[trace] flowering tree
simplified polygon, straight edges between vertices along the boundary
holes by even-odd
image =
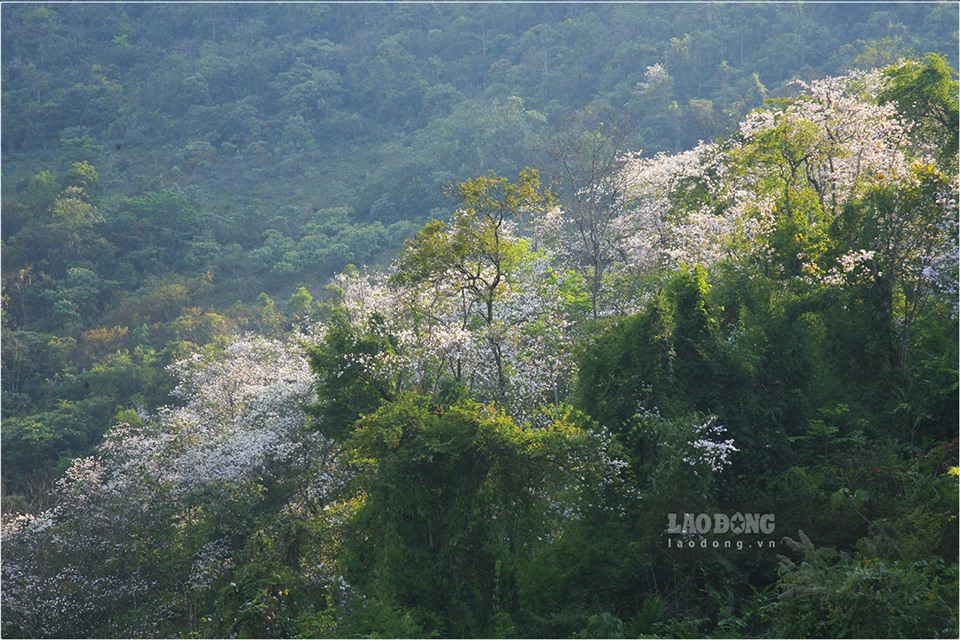
[[[619,224],[634,230],[624,248],[627,267],[635,272],[672,271],[682,264],[712,264],[727,254],[725,244],[731,235],[730,217],[718,215],[714,200],[720,184],[719,175],[723,168],[717,145],[702,143],[692,150],[671,155],[659,154],[653,158],[631,157],[625,168],[628,178],[628,188],[633,207],[625,213]]]
[[[56,505],[41,514],[21,516],[4,524],[3,605],[5,631],[35,636],[100,634],[139,635],[164,634],[169,625],[199,627],[199,615],[228,580],[258,512],[269,511],[288,503],[304,508],[319,507],[335,483],[332,476],[333,452],[325,438],[307,431],[303,405],[313,398],[313,378],[297,343],[244,336],[173,365],[180,382],[175,391],[182,405],[160,409],[155,415],[133,416],[110,431],[93,456],[76,460],[55,490]]]
[[[933,61],[927,59],[921,73],[911,62],[883,72],[859,72],[797,85],[798,95],[747,115],[734,138],[683,153],[646,158],[637,156],[625,165],[632,209],[616,221],[623,229],[624,267],[635,272],[668,271],[683,263],[710,265],[748,257],[773,278],[808,280],[807,285],[835,287],[872,283],[893,327],[897,366],[904,366],[911,325],[928,293],[955,291],[957,185],[950,172],[937,167],[938,146],[912,136],[919,125],[906,118],[921,111],[923,131],[951,132],[941,122],[952,107],[944,89],[951,81]],[[904,101],[922,93],[925,108]],[[949,138],[939,146],[955,144]]]
[[[618,222],[630,204],[628,192],[629,174],[623,170],[629,159],[623,148],[622,135],[617,132],[590,131],[579,127],[560,134],[548,152],[556,164],[555,179],[560,188],[558,195],[560,206],[556,220],[561,225],[552,239],[555,243],[553,251],[583,273],[588,283],[592,314],[595,319],[600,315],[602,289],[606,272],[610,267],[623,258],[623,246],[632,234],[632,229]]]
[[[879,309],[888,320],[892,331],[891,363],[898,368],[906,368],[910,329],[928,295],[937,291],[949,294],[956,290],[956,178],[936,167],[937,151],[928,144],[913,144],[910,133],[917,125],[896,109],[895,99],[878,104],[878,96],[895,95],[903,77],[898,66],[886,74],[857,72],[800,86],[803,94],[779,110],[754,112],[741,124],[739,144],[732,150],[733,176],[773,203],[766,223],[769,254],[785,270],[783,275],[809,278],[822,286],[870,286]]]
[[[541,186],[538,172],[528,169],[520,172],[516,184],[500,176],[483,176],[460,183],[453,189],[462,206],[456,211],[451,226],[439,221],[429,223],[410,243],[396,263],[392,279],[399,286],[425,287],[458,306],[461,330],[467,330],[478,322],[489,349],[498,399],[505,399],[508,385],[504,349],[504,324],[497,312],[498,303],[514,275],[516,268],[525,258],[528,244],[515,237],[515,226],[522,217],[547,208],[551,197]]]
[[[575,371],[574,344],[582,334],[574,319],[588,311],[589,301],[577,273],[556,271],[548,254],[525,252],[498,290],[496,320],[490,326],[464,313],[464,297],[452,296],[444,280],[435,287],[408,286],[398,278],[385,279],[382,274],[342,274],[336,278],[341,293],[342,315],[330,325],[311,351],[311,359],[320,381],[318,415],[322,415],[320,428],[326,433],[342,436],[355,419],[406,390],[449,401],[464,393],[501,402],[518,420],[544,404],[560,404]],[[490,349],[491,340],[495,340],[500,354],[499,369]]]

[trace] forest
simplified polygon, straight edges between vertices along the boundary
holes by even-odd
[[[960,635],[958,537],[960,99],[957,6],[949,3],[22,3],[0,7],[2,70],[2,359],[0,633],[5,637],[470,637],[505,638],[947,637]]]

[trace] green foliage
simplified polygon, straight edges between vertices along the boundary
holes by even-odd
[[[918,142],[932,138],[943,141],[939,156],[945,168],[955,167],[960,137],[960,103],[956,74],[942,55],[927,53],[920,62],[915,60],[892,65],[887,68],[886,73],[890,80],[890,85],[879,97],[882,102],[895,102],[898,112],[920,125],[917,131],[912,132]]]
[[[456,210],[450,226],[438,220],[428,223],[407,245],[395,264],[395,270],[390,279],[395,286],[426,286],[440,296],[466,300],[460,319],[463,329],[475,321],[487,330],[486,338],[495,364],[498,394],[495,399],[502,402],[506,397],[507,379],[502,340],[498,338],[496,328],[500,320],[497,303],[504,291],[515,278],[521,264],[529,257],[528,242],[518,238],[510,231],[511,226],[545,211],[553,201],[549,190],[542,186],[538,170],[527,168],[520,171],[516,181],[492,174],[457,183],[451,190],[462,205]]]
[[[798,566],[786,558],[782,564],[780,581],[781,593],[772,612],[775,633],[782,636],[795,637],[890,637],[900,635],[906,630],[919,637],[953,637],[957,632],[957,566],[948,567],[940,560],[906,562],[839,553],[828,547],[816,549],[807,541],[801,548],[805,556]]]
[[[2,432],[3,444],[3,478],[7,491],[36,490],[31,485],[52,477],[65,469],[73,458],[83,456],[95,445],[125,407],[155,405],[165,400],[172,387],[171,376],[163,369],[169,362],[170,354],[139,347],[132,350],[122,349],[103,357],[83,372],[72,371],[45,385],[45,393],[58,400],[47,410],[32,411],[22,416],[13,415],[6,419]],[[79,350],[72,346],[66,355],[71,356]]]
[[[589,617],[586,626],[577,637],[582,638],[625,638],[624,625],[620,619],[608,612],[604,612]]]
[[[637,411],[638,406],[660,407],[666,404],[671,381],[671,362],[673,355],[668,310],[661,298],[657,298],[641,313],[622,320],[616,327],[601,334],[585,351],[580,363],[577,391],[578,405],[601,424],[613,429],[627,422]]]
[[[309,353],[311,369],[318,375],[318,396],[321,402],[309,410],[318,420],[316,428],[325,435],[339,440],[346,437],[359,417],[374,411],[384,402],[392,400],[397,392],[395,386],[389,377],[368,366],[376,359],[393,353],[394,346],[385,330],[382,317],[373,317],[365,331],[359,333],[341,316],[334,316],[321,344],[310,348]]]
[[[308,320],[312,314],[314,309],[314,302],[312,294],[308,291],[306,287],[301,285],[290,297],[287,303],[289,309],[295,320],[302,322]]]
[[[528,637],[573,637],[586,626],[589,617],[604,612],[626,617],[636,609],[650,588],[650,564],[646,542],[640,539],[629,518],[624,515],[622,506],[634,507],[629,497],[615,494],[603,497],[601,504],[618,507],[614,509],[594,509],[577,521],[568,523],[559,537],[549,545],[538,548],[519,576],[523,604],[522,627]],[[642,626],[643,632],[652,633],[652,626]]]
[[[640,313],[624,320],[600,336],[585,352],[581,365],[577,392],[582,408],[601,423],[615,429],[624,424],[641,409],[660,410],[667,415],[683,414],[691,409],[710,412],[720,391],[720,377],[730,365],[724,359],[716,329],[716,320],[708,311],[706,272],[700,267],[682,270],[673,275],[662,296],[656,298]]]
[[[521,602],[517,573],[542,541],[556,534],[562,509],[575,505],[577,477],[593,473],[587,436],[578,425],[576,415],[556,414],[544,429],[519,425],[493,407],[466,402],[447,407],[431,407],[424,397],[404,396],[360,420],[345,446],[349,456],[359,468],[360,498],[345,534],[343,567],[348,581],[366,593],[410,613],[425,633],[462,636],[487,635],[505,623],[502,613],[515,618]],[[534,494],[525,487],[539,487]]]
[[[406,609],[374,597],[365,599],[361,602],[356,602],[344,615],[341,621],[337,624],[335,633],[331,637],[405,638],[426,638],[441,637],[437,631],[430,630],[436,625],[433,620],[423,624],[415,619],[421,616]]]
[[[229,583],[221,579],[218,600],[200,626],[206,633],[222,637],[263,638],[268,637],[293,637],[305,633],[313,637],[330,626],[329,604],[333,591],[325,582],[321,573],[309,570],[320,550],[319,531],[307,520],[293,514],[271,515],[262,519],[261,525],[248,537],[244,548],[237,558],[238,567]]]
[[[692,269],[684,269],[674,276],[666,290],[666,296],[673,310],[673,325],[671,339],[673,347],[675,380],[683,387],[681,392],[697,409],[710,410],[705,404],[707,399],[704,395],[703,386],[698,379],[710,376],[711,360],[715,360],[713,345],[715,339],[712,333],[712,323],[707,310],[707,296],[709,289],[706,280],[706,271],[699,266]]]
[[[398,261],[394,281],[401,286],[416,283],[430,283],[453,277],[455,286],[486,308],[486,323],[492,322],[494,304],[499,292],[507,282],[526,249],[526,243],[516,239],[503,229],[505,221],[515,223],[548,207],[551,201],[550,192],[542,187],[538,171],[528,168],[520,171],[516,182],[492,174],[457,183],[452,189],[462,206],[458,208],[450,225],[437,221],[429,222],[408,245]]]

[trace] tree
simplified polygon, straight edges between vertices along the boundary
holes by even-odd
[[[589,284],[593,318],[599,317],[601,291],[607,269],[616,261],[622,258],[623,245],[630,231],[617,223],[632,202],[628,193],[629,177],[624,170],[627,160],[623,146],[623,134],[618,130],[589,130],[579,123],[558,136],[548,152],[557,165],[555,180],[560,187],[558,193],[561,215],[572,229],[565,230],[563,239],[573,245],[565,251],[563,245],[557,248],[563,253],[569,252],[574,264],[581,269]]]
[[[614,273],[617,278],[636,281],[647,285],[631,292],[631,305],[624,305],[627,310],[636,309],[637,300],[650,293],[661,291],[667,275],[685,265],[713,265],[730,255],[729,244],[739,229],[735,216],[719,214],[716,202],[725,198],[718,191],[718,175],[723,173],[724,154],[719,144],[700,144],[691,150],[671,155],[661,153],[651,158],[634,155],[628,157],[624,168],[630,205],[615,224],[625,230],[621,251],[623,257]]]
[[[328,437],[341,440],[347,436],[358,418],[377,409],[382,403],[392,400],[399,390],[396,378],[392,376],[388,361],[396,351],[396,341],[389,333],[383,316],[375,313],[368,321],[355,326],[349,323],[341,310],[329,323],[321,341],[308,349],[310,365],[318,380],[318,403],[309,410],[319,421],[315,428]]]
[[[300,285],[291,295],[288,300],[287,305],[294,320],[298,322],[306,322],[310,317],[314,309],[313,297],[304,285]]]
[[[955,166],[960,138],[960,101],[955,71],[951,69],[944,56],[928,52],[921,61],[912,60],[889,66],[885,71],[888,82],[878,97],[881,103],[893,102],[898,112],[918,125],[911,133],[915,143],[926,152],[937,156],[945,170]]]
[[[668,402],[673,385],[672,366],[673,354],[670,325],[670,312],[662,298],[654,298],[644,311],[624,319],[616,326],[595,337],[589,346],[581,352],[575,395],[577,406],[600,424],[616,432],[634,416],[638,406],[664,408]]]
[[[313,400],[312,374],[296,342],[237,337],[177,363],[173,368],[180,381],[174,392],[182,404],[147,415],[125,410],[92,456],[76,459],[55,488],[51,509],[3,521],[3,635],[47,636],[168,635],[177,628],[203,629],[201,616],[214,621],[219,590],[228,589],[235,567],[243,577],[254,577],[259,567],[237,566],[241,562],[259,563],[257,554],[242,549],[269,534],[271,514],[286,507],[292,513],[306,514],[333,495],[333,453],[328,440],[306,430],[306,416],[300,407]],[[303,589],[323,589],[327,574],[301,582]],[[300,561],[293,549],[284,561],[295,566]]]
[[[390,278],[397,286],[423,286],[439,291],[459,305],[462,329],[470,328],[474,321],[482,325],[495,368],[497,399],[505,399],[507,384],[503,349],[502,322],[497,313],[498,304],[527,248],[527,244],[516,237],[515,230],[524,217],[545,209],[551,201],[551,194],[541,186],[539,173],[531,168],[519,172],[517,183],[510,182],[504,177],[493,175],[477,177],[457,184],[451,189],[461,203],[450,225],[440,221],[429,222],[408,244],[396,263],[396,271]]]
[[[581,423],[582,417],[564,410],[542,415],[544,427],[519,424],[492,406],[467,401],[448,406],[433,406],[425,397],[405,395],[360,420],[344,448],[358,470],[352,512],[344,527],[342,566],[346,578],[365,598],[408,612],[419,627],[418,634],[436,634],[448,637],[488,636],[509,631],[507,627],[520,613],[522,592],[516,576],[535,549],[559,534],[569,511],[578,509],[578,492],[598,479],[603,460]],[[355,633],[370,633],[373,620],[354,619]]]
[[[832,273],[837,281],[870,288],[869,296],[876,306],[876,310],[887,323],[890,337],[890,363],[905,375],[908,369],[913,326],[935,297],[953,296],[957,289],[957,183],[930,163],[919,161],[900,179],[872,188],[859,202],[851,202],[836,226],[837,236],[845,239],[847,251],[839,257]]]
[[[829,245],[829,227],[847,202],[860,197],[875,185],[886,183],[909,172],[906,127],[895,116],[891,105],[877,105],[876,96],[881,86],[878,73],[853,72],[845,76],[823,79],[800,87],[805,93],[770,110],[758,110],[749,115],[740,126],[740,138],[731,152],[733,182],[726,190],[742,203],[728,210],[736,214],[738,209],[769,229],[766,233],[772,258],[779,263],[771,266],[788,278],[816,272],[818,263]]]

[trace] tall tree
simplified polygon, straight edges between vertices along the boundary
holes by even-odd
[[[451,191],[461,202],[450,225],[439,220],[429,223],[410,241],[398,260],[392,282],[402,286],[425,286],[442,291],[459,304],[462,328],[467,329],[473,321],[481,323],[495,368],[497,399],[505,399],[507,384],[503,350],[502,321],[497,312],[498,303],[528,248],[527,243],[515,237],[515,229],[524,218],[545,210],[553,200],[550,193],[541,183],[539,173],[532,168],[519,172],[517,182],[511,182],[505,177],[493,175],[482,176],[456,184]]]
[[[604,127],[602,122],[596,129],[589,130],[581,118],[574,121],[567,130],[556,137],[553,144],[547,151],[555,163],[553,179],[559,186],[558,198],[568,231],[571,246],[566,251],[574,263],[584,274],[589,284],[593,318],[599,317],[604,276],[611,264],[623,257],[622,248],[629,231],[616,223],[630,205],[628,174],[624,171],[626,156],[623,131],[615,127]]]

